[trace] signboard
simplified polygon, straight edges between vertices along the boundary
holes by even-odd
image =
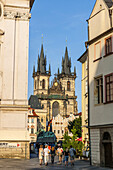
[[[0,148],[17,148],[21,147],[21,144],[19,143],[12,143],[2,142],[4,143],[0,143]]]

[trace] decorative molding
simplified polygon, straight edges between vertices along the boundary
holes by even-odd
[[[4,17],[7,19],[16,19],[25,20],[29,20],[31,17],[31,13],[24,13],[16,12],[8,11],[4,11]]]

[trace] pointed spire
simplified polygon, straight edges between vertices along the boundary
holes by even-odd
[[[46,73],[46,58],[45,60],[44,56],[43,43],[41,47],[40,60],[40,72],[42,73]]]
[[[41,71],[40,70],[40,60],[39,55],[38,53],[38,57],[37,68],[37,72]]]
[[[51,76],[51,67],[49,63],[49,73]]]
[[[65,56],[65,61],[69,62],[68,61],[68,52],[67,47],[66,45]]]
[[[76,67],[74,65],[74,75],[76,75]]]
[[[58,69],[58,76],[59,74],[59,67]]]

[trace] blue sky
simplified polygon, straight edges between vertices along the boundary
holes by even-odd
[[[85,50],[85,41],[87,41],[87,23],[86,21],[89,17],[93,8],[95,1],[96,0],[84,0],[80,1],[74,0],[35,0],[35,2],[31,11],[32,15],[30,22],[30,31],[29,54],[29,62],[28,85],[28,99],[32,93],[33,95],[33,80],[32,76],[33,68],[34,63],[37,69],[38,50],[40,53],[42,41],[42,33],[43,35],[43,42],[45,54],[47,55],[47,69],[48,71],[48,66],[50,62],[51,66],[52,75],[50,80],[52,80],[59,67],[61,72],[62,55],[63,56],[64,56],[66,44],[66,38],[67,40],[67,44],[69,55],[70,58],[71,56],[72,67],[72,71],[74,70],[74,66],[76,66],[77,77],[75,81],[75,93],[77,96],[78,105],[78,109],[79,113],[82,109],[81,108],[81,84],[82,68],[81,64],[77,60],[82,54]]]

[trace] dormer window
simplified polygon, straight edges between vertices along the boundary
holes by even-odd
[[[70,81],[68,81],[67,84],[67,91],[70,91]]]
[[[42,83],[42,89],[45,89],[45,80],[43,78]]]

